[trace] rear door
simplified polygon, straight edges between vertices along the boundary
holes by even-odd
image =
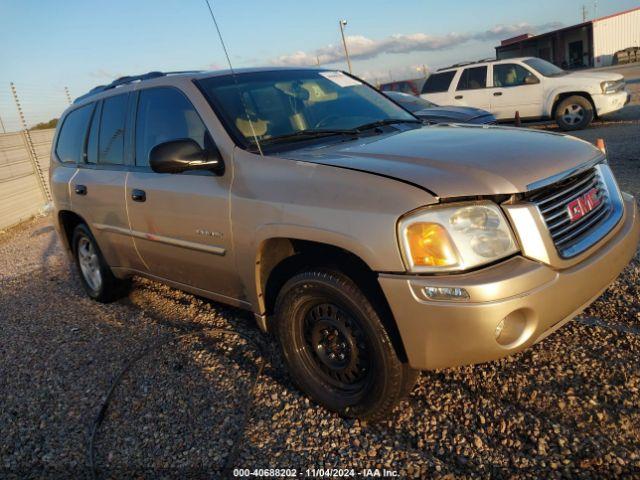
[[[452,105],[453,82],[455,75],[456,77],[457,70],[450,70],[452,71],[441,72],[437,72],[429,76],[422,88],[422,92],[420,96],[438,105]]]
[[[124,189],[128,166],[125,154],[125,142],[128,136],[129,125],[127,121],[129,104],[129,93],[108,97],[95,105],[82,159],[77,173],[70,182],[70,192],[72,208],[89,223],[89,227],[109,265],[115,267],[139,269],[141,264],[131,238],[124,197]]]
[[[470,67],[464,68],[458,79],[455,92],[453,105],[457,105],[474,107],[489,110],[490,106],[490,94],[487,88],[487,83],[488,67],[486,66]]]
[[[539,78],[523,66],[515,63],[493,64],[492,72],[491,105],[491,112],[499,119],[511,119],[515,117],[515,111],[519,112],[520,118],[540,118],[543,114],[543,105],[542,101],[543,93],[542,85]]]
[[[233,259],[229,205],[229,191],[232,169],[230,159],[224,159],[227,171],[221,177],[207,171],[195,171],[178,174],[158,174],[149,169],[149,153],[154,146],[168,141],[190,138],[206,149],[214,140],[193,105],[182,91],[173,87],[155,87],[140,91],[137,103],[135,138],[135,167],[127,179],[126,200],[134,241],[148,272],[155,276],[222,296],[222,300],[237,299],[243,295]]]

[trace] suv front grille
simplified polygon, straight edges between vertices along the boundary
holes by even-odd
[[[535,203],[544,219],[550,235],[560,255],[565,258],[577,255],[588,248],[602,238],[613,226],[621,216],[621,205],[618,200],[619,196],[615,182],[611,176],[615,190],[611,193],[611,184],[603,177],[601,167],[594,167],[570,178],[543,188],[529,196],[528,200]]]

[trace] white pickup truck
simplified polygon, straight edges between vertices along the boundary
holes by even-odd
[[[621,109],[630,99],[623,76],[617,73],[587,71],[567,72],[544,60],[534,57],[522,57],[502,60],[486,60],[478,62],[459,64],[439,70],[428,78],[423,87],[421,97],[438,104],[469,106],[491,111],[498,120],[509,120],[515,118],[517,111],[523,120],[554,119],[563,130],[575,130],[584,128],[596,117]]]

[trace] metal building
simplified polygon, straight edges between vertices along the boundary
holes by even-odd
[[[598,67],[607,66],[612,64],[616,52],[632,47],[640,47],[640,7],[632,9],[538,35],[525,34],[504,40],[496,47],[496,55],[498,59],[510,58],[524,56],[536,56],[549,61],[563,68]]]

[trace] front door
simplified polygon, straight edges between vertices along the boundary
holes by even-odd
[[[490,97],[489,92],[486,87],[487,85],[487,66],[481,66],[477,67],[470,67],[464,69],[459,77],[454,97],[454,104],[479,108],[486,110],[490,110]]]
[[[514,119],[517,111],[521,118],[540,118],[543,114],[543,105],[542,100],[543,94],[542,85],[539,79],[531,72],[519,64],[511,63],[493,64],[493,86],[490,91],[491,112],[499,119]]]
[[[208,172],[187,172],[180,174],[160,174],[152,172],[149,167],[149,153],[154,146],[167,141],[191,138],[204,148],[213,140],[192,104],[180,90],[172,87],[157,87],[140,91],[137,107],[135,138],[135,167],[127,178],[125,195],[131,228],[135,244],[148,272],[158,277],[233,299],[241,298],[242,294],[233,257],[229,210],[229,187],[231,166],[227,161],[227,172],[220,177]]]

